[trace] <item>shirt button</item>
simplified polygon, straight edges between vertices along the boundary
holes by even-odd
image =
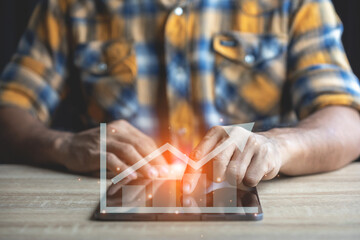
[[[185,81],[187,76],[186,72],[185,72],[184,68],[180,67],[179,66],[176,70],[176,74],[175,72],[176,76],[175,74],[177,80],[180,81]]]
[[[99,71],[103,72],[107,71],[108,66],[107,65],[106,63],[99,63],[97,67]]]
[[[183,8],[179,7],[175,8],[174,12],[177,16],[181,16],[182,15],[184,11],[183,12]]]
[[[248,54],[244,57],[244,61],[248,64],[250,65],[254,63],[255,59],[254,55],[250,54]]]

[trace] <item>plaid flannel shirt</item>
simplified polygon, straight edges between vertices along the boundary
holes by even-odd
[[[225,125],[255,121],[258,130],[295,122],[326,106],[333,105],[343,105],[360,109],[360,90],[358,80],[351,71],[341,42],[342,26],[330,0],[103,0],[48,0],[40,3],[36,9],[16,53],[2,74],[0,84],[0,104],[16,106],[27,110],[44,122],[55,126],[58,118],[63,119],[61,123],[68,121],[74,125],[77,118],[84,128],[95,126],[100,122],[107,122],[118,119],[125,119],[152,137],[160,137],[170,133],[174,141],[197,141],[204,131],[214,125]]]

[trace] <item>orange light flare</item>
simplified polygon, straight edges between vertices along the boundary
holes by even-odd
[[[169,177],[172,178],[182,178],[186,167],[186,165],[182,163],[176,163],[169,165]]]
[[[162,165],[153,164],[157,169],[159,169],[160,174],[159,178],[167,179],[165,178],[174,179],[182,179],[183,176],[187,168],[187,163],[181,159],[177,158],[171,151],[166,151],[161,154],[161,156],[167,161],[168,165],[167,167],[168,169],[168,173],[164,173],[164,171],[161,171]],[[187,142],[185,143],[181,141],[181,142],[174,143],[170,140],[166,138],[165,138],[160,141],[159,142],[163,143],[157,145],[161,147],[163,144],[168,143],[179,150],[186,158],[188,158],[194,147],[192,143]],[[169,126],[169,130],[173,130],[173,128]]]
[[[175,173],[175,174],[183,171],[185,167],[185,164],[175,164],[171,165],[171,172]]]

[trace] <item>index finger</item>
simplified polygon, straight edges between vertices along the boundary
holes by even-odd
[[[190,159],[197,161],[199,160],[213,150],[222,139],[227,136],[226,132],[222,128],[221,126],[215,126],[208,131],[201,141],[195,148],[190,155]],[[188,194],[192,193],[197,185],[203,169],[196,170],[188,166],[186,171],[188,174],[184,176],[183,181],[183,191]]]
[[[202,169],[196,170],[191,167],[188,165],[183,178],[183,192],[187,194],[189,194],[193,192],[196,187],[201,175],[202,171]]]
[[[196,161],[199,160],[213,150],[220,141],[225,138],[229,137],[225,130],[220,126],[215,126],[210,129],[202,139],[199,144],[195,147],[190,156],[192,156],[192,159]]]

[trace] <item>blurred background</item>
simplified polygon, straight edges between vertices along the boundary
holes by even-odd
[[[0,5],[0,73],[16,49],[19,40],[27,24],[27,22],[36,4],[39,0],[1,0]],[[345,49],[354,72],[360,78],[360,0],[333,0],[336,10],[343,22],[345,31],[344,30],[343,40]]]

